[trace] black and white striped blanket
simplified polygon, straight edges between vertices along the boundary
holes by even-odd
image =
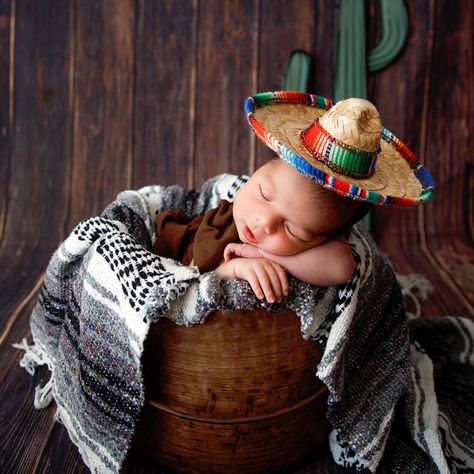
[[[202,323],[211,311],[252,309],[258,307],[278,308],[256,300],[247,282],[220,279],[213,271],[202,275],[196,269],[148,252],[155,238],[154,223],[156,212],[167,209],[178,209],[190,215],[201,214],[214,207],[224,198],[231,201],[247,177],[220,174],[196,190],[187,191],[178,186],[149,186],[136,191],[123,191],[101,214],[80,223],[54,253],[47,268],[37,304],[31,316],[31,327],[34,344],[29,346],[25,341],[15,346],[26,351],[21,363],[31,374],[38,364],[48,364],[52,376],[45,386],[36,389],[35,406],[42,409],[54,398],[57,405],[56,418],[64,424],[90,470],[97,473],[118,472],[127,453],[144,397],[140,359],[150,322],[166,316],[183,325]],[[400,287],[390,266],[367,233],[355,225],[349,240],[357,263],[356,271],[348,283],[336,288],[319,289],[291,278],[290,294],[281,304],[295,311],[301,322],[302,337],[318,341],[324,348],[323,359],[314,372],[329,388],[327,416],[333,427],[329,445],[338,464],[374,470],[382,463],[395,472],[473,472],[473,401],[474,323],[462,318],[414,320],[411,345]]]

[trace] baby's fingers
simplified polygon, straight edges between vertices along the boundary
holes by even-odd
[[[270,286],[273,293],[277,302],[281,302],[282,297],[288,295],[289,286],[288,283],[287,270],[276,262],[271,261],[267,263],[266,269],[269,280]],[[262,283],[262,287],[265,292],[265,288]],[[274,302],[274,300],[272,301],[269,300],[269,302]]]
[[[288,278],[287,274],[288,272],[285,268],[280,265],[276,263],[274,263],[274,267],[276,272],[278,276],[282,294],[287,297],[289,291],[289,287]]]
[[[250,285],[254,293],[258,299],[263,299],[264,295],[265,296],[263,291],[258,277],[257,276],[255,272],[254,272],[246,278],[247,281]]]
[[[263,265],[257,269],[257,274],[259,281],[261,287],[265,295],[266,300],[270,303],[281,300],[282,294],[282,289],[279,276],[272,262],[268,262],[264,265]]]
[[[232,259],[231,258],[231,257],[234,252],[235,248],[235,244],[231,244],[228,244],[225,248],[223,256],[224,257],[224,261],[227,262]]]

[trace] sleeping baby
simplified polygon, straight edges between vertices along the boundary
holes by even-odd
[[[369,211],[373,204],[363,195],[347,195],[332,187],[330,180],[322,184],[306,175],[304,165],[301,169],[284,155],[273,159],[257,170],[237,193],[233,203],[224,200],[207,214],[190,218],[176,211],[166,211],[158,214],[156,221],[157,239],[152,248],[153,253],[178,260],[187,265],[196,265],[201,272],[215,271],[222,277],[246,280],[258,298],[273,303],[288,294],[288,275],[318,286],[333,286],[346,283],[354,271],[354,261],[351,249],[346,240],[353,225]],[[320,164],[336,176],[344,171],[344,158],[348,159],[346,173],[359,180],[372,174],[380,148],[381,124],[377,109],[369,102],[362,99],[350,99],[340,102],[300,132],[300,141],[306,150],[320,160]],[[329,160],[335,149],[338,155],[333,163]],[[278,126],[285,130],[285,121]],[[354,158],[360,161],[354,166]]]
[[[353,273],[354,262],[351,250],[346,240],[352,225],[368,212],[370,204],[349,200],[329,191],[303,175],[276,157],[258,169],[238,192],[233,203],[224,200],[216,207],[203,216],[196,216],[190,219],[176,211],[165,211],[157,215],[156,223],[157,239],[151,251],[157,254],[178,260],[187,265],[196,265],[202,272],[214,270],[221,276],[246,280],[251,286],[256,296],[271,303],[278,301],[288,293],[287,273],[299,279],[318,286],[331,286],[345,283]]]

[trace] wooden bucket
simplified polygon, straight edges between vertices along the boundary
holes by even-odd
[[[152,325],[145,343],[143,363],[146,400],[133,443],[133,449],[163,467],[185,473],[239,473],[274,472],[296,468],[317,454],[317,450],[327,437],[329,429],[325,416],[327,396],[327,387],[314,375],[321,356],[321,349],[314,342],[302,340],[299,319],[292,311],[283,310],[273,313],[261,310],[241,312],[216,312],[210,315],[203,324],[186,327],[177,325],[165,317]]]

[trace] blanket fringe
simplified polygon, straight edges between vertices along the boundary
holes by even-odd
[[[30,375],[34,375],[36,367],[42,365],[47,364],[48,362],[43,352],[38,347],[36,344],[28,345],[26,338],[23,338],[21,342],[12,344],[14,348],[20,349],[26,351],[19,363],[21,367],[25,368]]]
[[[42,409],[47,407],[51,402],[53,398],[53,378],[52,375],[50,379],[43,387],[37,386],[35,388],[34,408],[38,409]]]
[[[406,312],[408,319],[415,319],[421,317],[421,306],[420,301],[426,299],[433,290],[433,286],[427,278],[420,274],[415,273],[411,274],[403,275],[397,273],[396,276],[397,280],[400,285],[404,299],[409,298],[415,304],[415,313],[407,311]]]
[[[60,413],[60,409],[58,405],[52,419],[56,422],[61,423],[59,424],[65,425],[65,424],[62,418]]]
[[[13,347],[25,351],[25,353],[19,362],[19,365],[24,368],[30,375],[34,375],[36,366],[37,367],[45,364],[50,365],[47,358],[42,350],[35,344],[29,345],[24,337],[20,343],[11,344]],[[51,402],[53,398],[53,378],[51,374],[50,380],[42,387],[36,385],[35,390],[34,407],[37,409],[42,409],[47,407]]]

